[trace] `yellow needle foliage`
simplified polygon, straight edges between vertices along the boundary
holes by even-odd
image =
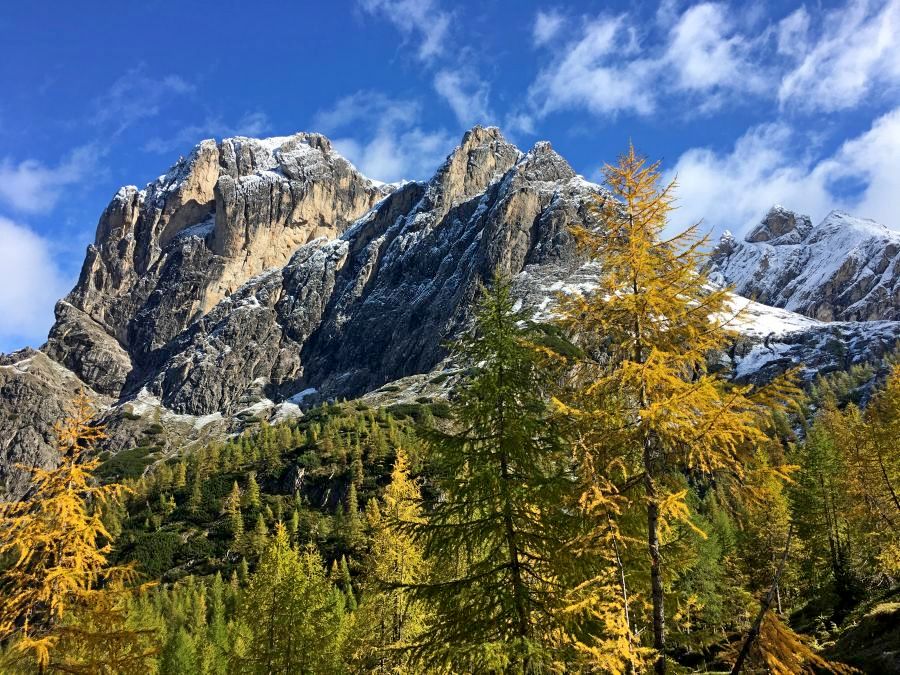
[[[791,384],[781,381],[765,392],[754,392],[751,386],[736,386],[711,366],[733,338],[728,325],[734,318],[728,290],[713,286],[703,271],[705,237],[698,235],[698,224],[671,238],[664,237],[673,206],[675,182],[662,185],[659,165],[637,155],[632,145],[616,164],[605,166],[605,180],[613,196],[597,202],[598,228],[579,226],[572,230],[579,251],[599,267],[598,287],[591,293],[561,297],[561,324],[585,354],[574,375],[573,390],[557,408],[585,430],[586,464],[622,467],[622,491],[642,485],[646,498],[654,612],[654,646],[661,651],[665,644],[660,539],[676,521],[690,526],[690,512],[684,500],[686,492],[665,479],[676,473],[708,474],[721,471],[739,480],[756,447],[768,442],[759,422],[775,404],[792,395]],[[656,667],[660,673],[666,668],[661,658]],[[608,527],[602,519],[597,528]]]
[[[99,463],[93,452],[96,443],[104,437],[103,429],[91,423],[93,410],[89,399],[82,394],[75,399],[73,415],[55,425],[59,463],[55,469],[31,468],[34,488],[30,497],[17,502],[0,504],[0,559],[8,561],[0,579],[0,640],[14,642],[13,650],[21,654],[32,653],[41,671],[51,663],[51,655],[62,634],[56,629],[74,614],[94,612],[107,602],[98,589],[105,583],[120,589],[134,575],[130,567],[108,567],[107,560],[111,537],[101,519],[101,507],[121,494],[125,488],[119,484],[99,485],[92,476]],[[101,617],[94,614],[91,621],[103,623]],[[95,635],[96,640],[108,639],[108,635]],[[66,631],[70,639],[75,633],[71,627]],[[80,638],[87,639],[88,631],[81,631]]]

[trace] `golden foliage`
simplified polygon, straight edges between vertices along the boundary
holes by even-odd
[[[54,469],[31,468],[34,490],[29,498],[0,505],[0,556],[11,561],[0,577],[0,640],[14,640],[15,652],[31,653],[41,668],[50,664],[53,651],[67,630],[71,640],[74,628],[58,630],[68,616],[88,611],[93,612],[94,620],[102,623],[106,597],[100,589],[105,583],[121,589],[135,578],[134,570],[127,566],[109,567],[106,563],[112,537],[102,522],[102,507],[119,498],[126,488],[117,484],[99,485],[92,476],[99,463],[93,452],[98,441],[105,437],[102,428],[92,423],[93,410],[89,399],[82,392],[74,401],[72,415],[55,425],[59,461]],[[82,630],[79,639],[83,644],[89,632]],[[95,634],[95,639],[107,640],[107,636]]]

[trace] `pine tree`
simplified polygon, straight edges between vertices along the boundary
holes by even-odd
[[[278,523],[274,536],[261,557],[259,565],[242,597],[238,615],[238,630],[248,646],[245,656],[235,666],[248,673],[339,673],[346,630],[342,594],[327,580],[321,558],[315,550],[307,549],[301,554],[291,547],[285,528]]]
[[[641,480],[629,482],[629,487],[642,486],[646,503],[647,545],[650,561],[653,645],[657,651],[656,672],[665,673],[665,621],[663,563],[660,552],[661,534],[674,519],[690,523],[685,491],[671,489],[667,477],[681,471],[705,474],[718,471],[741,475],[744,454],[766,440],[758,425],[762,405],[787,392],[780,384],[773,388],[770,400],[754,399],[750,388],[729,385],[721,373],[709,370],[708,355],[725,348],[731,336],[726,328],[731,314],[727,291],[712,286],[702,268],[702,252],[707,239],[698,235],[697,225],[669,239],[663,239],[673,201],[674,182],[661,187],[659,163],[649,163],[630,148],[615,166],[605,166],[606,183],[614,197],[599,204],[600,229],[578,227],[572,230],[579,250],[598,264],[602,274],[593,293],[562,299],[563,323],[588,356],[580,365],[581,399],[572,406],[560,406],[577,419],[603,431],[602,447],[620,454],[620,463]],[[600,463],[609,466],[609,456]]]
[[[32,468],[34,494],[28,499],[0,504],[0,558],[9,559],[0,579],[0,640],[13,643],[14,651],[32,655],[39,670],[64,665],[72,672],[90,672],[90,668],[106,669],[116,663],[140,667],[152,652],[145,645],[147,633],[126,628],[121,604],[131,593],[125,586],[135,577],[131,567],[107,565],[112,536],[103,524],[101,508],[118,500],[125,488],[119,484],[97,485],[92,472],[100,465],[95,453],[95,444],[104,437],[103,429],[91,423],[92,407],[89,399],[81,393],[73,402],[73,415],[54,425],[60,461],[55,469]],[[56,650],[63,645],[69,645],[71,654]],[[77,632],[71,621],[82,621]],[[114,627],[115,638],[105,633]]]
[[[244,524],[241,509],[242,498],[240,488],[235,480],[232,489],[224,503],[223,513],[227,515],[231,534],[236,547],[242,546],[244,534]]]
[[[269,532],[261,512],[257,517],[251,537],[251,551],[257,555],[261,555],[267,544]]]
[[[183,489],[186,485],[187,481],[186,466],[183,461],[179,461],[176,465],[173,481],[173,486],[178,490]]]
[[[474,334],[460,341],[455,354],[468,365],[473,373],[463,388],[455,412],[455,433],[431,430],[427,438],[440,498],[425,521],[408,526],[422,544],[434,576],[429,582],[409,585],[414,597],[426,603],[434,617],[415,647],[424,664],[444,664],[456,671],[531,673],[539,671],[562,657],[556,648],[565,625],[560,578],[565,566],[568,517],[561,504],[567,489],[565,444],[561,428],[555,423],[545,399],[553,376],[538,345],[544,334],[523,313],[515,311],[508,282],[497,277],[479,305]]]
[[[348,489],[343,527],[344,530],[343,535],[348,547],[352,549],[361,546],[363,538],[363,524],[360,516],[357,492],[355,483],[351,482]]]
[[[414,644],[427,624],[427,612],[422,603],[414,600],[407,587],[427,580],[428,572],[421,548],[408,532],[403,531],[402,523],[422,523],[420,489],[410,477],[405,452],[399,449],[388,487],[381,501],[371,499],[366,508],[367,523],[372,532],[371,545],[363,565],[367,575],[355,624],[356,629],[354,662],[360,671],[383,673],[418,673],[416,666],[410,662],[408,647]]]
[[[247,487],[244,496],[244,500],[243,504],[245,508],[256,509],[260,507],[260,489],[256,479],[256,471],[251,471],[248,475]]]

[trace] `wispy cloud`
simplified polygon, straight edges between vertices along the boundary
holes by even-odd
[[[565,17],[557,10],[552,9],[545,11],[540,9],[535,16],[532,32],[532,38],[535,46],[542,46],[548,44],[558,36],[565,22]]]
[[[359,5],[368,13],[381,15],[395,25],[407,39],[416,39],[418,43],[417,55],[420,60],[428,61],[443,53],[446,47],[445,43],[451,23],[451,14],[441,8],[438,0],[359,0]]]
[[[0,216],[0,269],[0,351],[12,350],[26,344],[36,346],[42,343],[53,320],[53,307],[56,300],[66,292],[66,284],[52,258],[49,242],[25,226]]]
[[[189,94],[195,91],[194,85],[178,75],[172,74],[155,76],[147,73],[144,65],[130,69],[120,77],[102,94],[96,98],[93,104],[94,111],[92,121],[94,125],[112,129],[112,135],[118,135],[142,119],[157,116],[165,103],[176,97]]]
[[[258,111],[245,114],[234,124],[230,124],[218,117],[210,117],[200,124],[185,126],[169,138],[156,137],[151,139],[144,146],[145,151],[163,154],[175,151],[185,152],[198,142],[207,138],[214,138],[218,139],[234,136],[245,136],[254,137],[263,135],[269,131],[271,127],[268,117],[265,113]]]
[[[461,125],[468,127],[476,123],[490,123],[495,118],[489,107],[489,86],[479,78],[475,70],[464,68],[451,70],[447,69],[439,71],[434,79],[435,90],[447,101]]]
[[[850,0],[846,5],[812,16],[803,6],[777,21],[767,23],[753,11],[739,12],[722,2],[700,2],[678,11],[676,2],[665,2],[660,8],[656,27],[648,27],[632,14],[583,17],[580,28],[563,48],[554,50],[529,89],[530,114],[540,116],[563,109],[583,109],[602,117],[627,113],[650,116],[663,107],[680,110],[685,115],[709,113],[724,106],[739,107],[761,100],[777,101],[784,112],[827,112],[858,107],[869,97],[877,101],[900,88],[900,0]],[[534,42],[559,35],[552,18],[539,11],[535,17]]]
[[[97,144],[90,143],[77,148],[55,165],[50,166],[35,159],[16,161],[8,157],[0,161],[0,200],[17,211],[29,213],[46,213],[52,210],[60,198],[65,187],[81,182],[96,170],[103,152]]]
[[[822,22],[822,28],[812,47],[800,59],[798,65],[785,75],[778,90],[778,98],[782,105],[805,110],[832,111],[856,107],[864,97],[872,95],[878,85],[894,89],[900,86],[900,0],[891,0],[881,3],[864,0],[852,0],[846,6],[826,13]],[[805,27],[802,15],[793,19],[798,33]]]
[[[314,128],[332,135],[334,146],[366,175],[382,181],[393,181],[401,179],[421,179],[429,176],[439,165],[454,140],[445,130],[425,130],[421,124],[421,105],[415,101],[391,99],[377,92],[361,91],[338,101],[332,108],[319,112],[314,121]]]

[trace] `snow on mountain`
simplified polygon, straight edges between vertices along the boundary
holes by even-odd
[[[883,319],[900,320],[900,233],[870,220],[859,219],[840,211],[833,211],[814,228],[808,218],[777,206],[772,208],[760,224],[740,242],[726,232],[711,256],[710,265],[716,279],[733,286],[736,292],[765,304],[783,308],[822,320],[866,321]]]

